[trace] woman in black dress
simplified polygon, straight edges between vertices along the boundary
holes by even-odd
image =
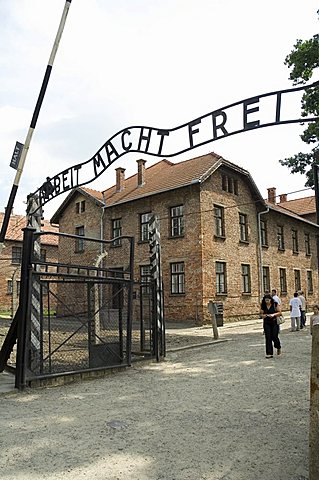
[[[265,334],[266,346],[266,358],[273,358],[273,344],[277,351],[277,355],[281,355],[281,345],[279,337],[279,326],[277,323],[277,317],[281,315],[280,307],[276,304],[270,294],[266,294],[263,298],[261,305],[261,316],[263,319],[263,325]]]

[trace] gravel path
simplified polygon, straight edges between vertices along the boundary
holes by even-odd
[[[113,480],[308,480],[309,383],[311,339],[308,331],[289,333],[287,321],[281,334],[283,356],[265,360],[264,341],[260,320],[244,326],[234,324],[219,329],[221,338],[227,342],[168,353],[166,360],[160,363],[138,364],[129,369],[103,378],[70,385],[1,395],[0,454],[1,480],[59,480],[105,479]],[[211,328],[194,328],[187,331],[187,336],[201,342],[211,340]],[[186,333],[179,329],[168,331],[168,348],[192,342],[179,340]],[[176,339],[170,342],[170,334]]]

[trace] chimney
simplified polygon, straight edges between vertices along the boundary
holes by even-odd
[[[145,166],[146,160],[140,159],[138,161],[137,159],[138,169],[138,187],[140,187],[144,185],[145,183]]]
[[[287,202],[287,194],[280,194],[280,203]]]
[[[276,204],[276,188],[274,187],[266,189],[268,190],[268,202],[271,203]]]
[[[125,173],[125,169],[121,167],[119,167],[115,169],[116,171],[116,192],[119,192],[123,190],[124,189]]]

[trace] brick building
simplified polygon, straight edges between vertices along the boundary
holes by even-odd
[[[21,215],[11,215],[3,248],[0,258],[0,311],[15,312],[18,305],[18,299],[20,284],[20,274],[22,254],[23,234],[22,230],[26,225],[26,217]],[[50,261],[57,261],[58,255],[58,243],[56,235],[42,236],[41,251],[41,258]],[[49,221],[43,220],[43,231],[58,232],[57,228],[50,225]],[[5,214],[0,212],[0,223],[1,225]]]
[[[268,199],[264,200],[249,172],[215,154],[211,153],[176,164],[164,159],[146,169],[146,160],[137,160],[137,174],[125,179],[125,168],[116,168],[116,185],[102,192],[86,188],[78,188],[71,192],[53,216],[51,222],[59,224],[60,231],[97,238],[111,239],[123,235],[135,236],[135,277],[142,280],[149,276],[148,220],[152,214],[158,215],[160,221],[162,262],[165,302],[165,316],[167,320],[184,320],[202,323],[210,320],[207,309],[208,300],[223,302],[225,320],[233,318],[247,318],[258,313],[260,297],[264,291],[276,288],[283,301],[283,309],[288,309],[289,301],[295,290],[304,289],[309,305],[318,302],[318,273],[317,240],[319,229],[315,222],[315,205],[313,198],[290,202],[284,194],[277,204],[275,187],[268,189]],[[107,265],[121,269],[123,265],[123,245],[120,240],[115,240]],[[74,254],[83,256],[88,254],[82,246]]]

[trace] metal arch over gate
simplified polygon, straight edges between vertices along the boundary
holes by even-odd
[[[133,280],[134,254],[134,238],[126,236],[118,237],[122,243],[122,268],[114,266],[114,240],[100,240],[72,235],[44,232],[36,232],[31,228],[24,228],[23,261],[21,274],[20,303],[16,322],[17,331],[16,387],[22,389],[32,381],[59,376],[131,365],[132,360],[144,357],[158,357],[159,350],[157,328],[155,289],[153,283],[144,282],[140,284]],[[45,235],[55,235],[59,238],[60,257],[58,262],[43,261],[37,254],[37,242]],[[32,314],[34,306],[34,289],[36,289],[37,310],[41,313],[34,315],[38,322],[36,342],[33,336],[34,324]],[[86,248],[79,252],[78,246]]]
[[[40,208],[53,198],[75,188],[92,182],[97,178],[118,159],[128,153],[144,153],[152,156],[169,158],[220,139],[240,133],[270,126],[318,121],[319,117],[305,117],[299,112],[300,117],[291,119],[284,107],[291,104],[292,96],[301,91],[311,89],[318,89],[319,81],[312,84],[262,94],[239,101],[217,109],[179,126],[170,129],[166,129],[146,126],[132,126],[124,128],[108,139],[92,158],[64,170],[51,178],[48,178],[34,194],[39,197]]]

